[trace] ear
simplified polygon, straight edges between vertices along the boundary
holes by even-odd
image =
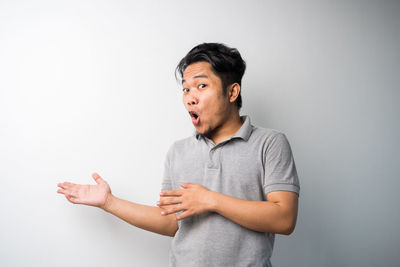
[[[241,88],[239,84],[237,83],[235,83],[231,85],[230,86],[228,90],[229,96],[229,100],[231,103],[235,102],[237,98],[239,95]]]

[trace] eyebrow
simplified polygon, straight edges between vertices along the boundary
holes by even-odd
[[[197,75],[193,77],[193,79],[200,78],[208,78],[208,76],[204,74],[199,74],[201,75]],[[182,82],[182,84],[187,81],[183,79]]]

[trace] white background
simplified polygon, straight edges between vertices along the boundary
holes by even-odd
[[[242,115],[247,114],[255,125],[280,130],[286,134],[292,147],[301,184],[301,192],[298,222],[295,232],[290,236],[277,236],[272,262],[276,266],[398,266],[400,250],[398,192],[400,184],[399,165],[399,151],[400,3],[395,1],[108,1],[0,1],[0,266],[167,266],[169,245],[171,239],[138,229],[96,208],[70,204],[63,196],[56,193],[58,182],[93,183],[91,174],[96,171],[107,180],[117,197],[153,206],[158,199],[165,155],[172,142],[192,134],[193,126],[181,102],[181,90],[174,77],[175,66],[192,47],[203,42],[222,42],[239,49],[248,66],[242,85],[243,103]]]

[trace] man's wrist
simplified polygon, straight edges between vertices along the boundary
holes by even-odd
[[[219,193],[214,191],[209,191],[209,198],[208,196],[209,202],[209,211],[216,212],[217,210],[218,203]]]
[[[107,197],[105,203],[99,208],[102,208],[104,211],[109,212],[110,212],[115,201],[115,197],[110,193]]]

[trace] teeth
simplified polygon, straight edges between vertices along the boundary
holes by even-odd
[[[193,112],[189,112],[191,116],[197,119],[198,115],[197,114]]]

